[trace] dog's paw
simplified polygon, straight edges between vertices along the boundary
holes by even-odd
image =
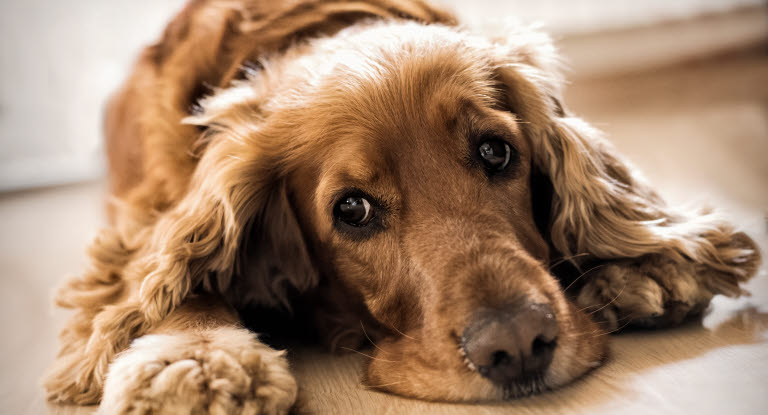
[[[694,264],[686,262],[679,263],[656,256],[633,260],[618,261],[597,267],[587,275],[589,279],[579,292],[576,302],[599,323],[611,331],[627,325],[647,327],[663,327],[678,324],[687,317],[701,313],[708,305],[715,293],[701,279]]]
[[[221,328],[188,333],[146,335],[134,341],[130,348],[118,356],[109,369],[99,414],[283,414],[288,412],[296,401],[297,387],[282,352],[271,349],[256,340],[254,335],[243,329]]]
[[[745,293],[739,285],[755,275],[761,260],[756,244],[744,233],[723,233],[710,241],[709,250],[701,255],[707,259],[695,262],[689,258],[674,259],[659,254],[647,255],[639,258],[620,260],[597,266],[585,274],[587,281],[579,292],[576,301],[588,314],[592,314],[597,322],[612,330],[627,325],[650,327],[662,327],[678,324],[689,316],[700,314],[709,304],[713,296],[719,294],[735,297]]]

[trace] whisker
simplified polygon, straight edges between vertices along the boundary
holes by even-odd
[[[580,332],[568,333],[568,336],[576,337],[580,337],[588,335],[592,336],[601,331],[602,330],[596,329],[595,330]]]
[[[346,334],[351,334],[355,336],[357,335],[357,331],[351,328],[349,328],[345,330],[334,330],[330,345],[331,350],[337,350],[340,348],[338,344]]]
[[[621,289],[616,296],[607,303],[599,308],[595,310],[588,313],[586,314],[590,315],[600,311],[617,300],[618,298],[623,292],[627,285],[626,280],[624,285],[623,285]]]
[[[580,279],[584,276],[598,268],[606,266],[608,264],[600,264],[595,266],[584,272],[571,282],[563,291],[564,293]]]
[[[577,254],[569,256],[564,256],[562,257],[548,267],[551,269],[557,266],[566,261],[573,259],[577,257],[591,255],[588,253],[580,253],[582,254]]]
[[[622,317],[618,317],[616,318],[616,322],[620,322],[629,318],[633,316],[632,315],[631,313],[630,315]],[[599,324],[606,323],[609,321],[607,320],[599,321],[595,320],[592,320]]]
[[[393,325],[391,328],[398,333],[404,337],[405,337],[414,341],[417,341],[417,339],[408,335],[404,333],[395,327]]]
[[[606,332],[599,328],[594,330],[579,332],[569,332],[570,336],[578,337],[586,335],[591,335],[595,337],[606,334],[611,334],[620,330],[628,326],[632,321],[633,314],[629,314],[629,315],[622,317],[617,318],[616,321],[617,323],[623,321],[621,320],[626,320],[626,323],[619,327],[613,330]],[[607,323],[608,319],[604,321],[593,321],[598,324]]]
[[[388,386],[390,386],[403,383],[407,381],[406,380],[402,380],[402,381],[393,382],[385,384],[377,385],[365,385],[366,387],[371,388],[380,388]]]
[[[356,353],[360,354],[373,360],[376,360],[384,362],[395,363],[400,363],[397,361],[393,361],[374,357],[356,350],[347,347],[341,346],[340,349],[342,349]]]
[[[613,330],[606,332],[601,329],[594,330],[581,332],[572,332],[568,335],[577,336],[581,336],[590,334],[594,335],[597,333],[601,333],[597,335],[610,334],[620,330],[628,326],[632,322],[632,318],[634,314],[629,314],[629,315],[617,318],[616,321],[618,323],[623,321],[621,320],[626,320],[626,323],[619,327]],[[595,323],[599,324],[608,323],[608,320],[601,321],[593,320]]]
[[[626,327],[630,324],[632,320],[630,319],[628,319],[626,323],[625,323],[621,326],[613,330],[599,334],[594,335],[593,337],[599,337],[605,335],[611,334],[619,331]]]
[[[362,320],[360,320],[361,327],[363,332],[365,336],[372,345],[377,349],[383,352],[384,352],[384,350],[377,346],[369,336],[366,331],[363,324]]]

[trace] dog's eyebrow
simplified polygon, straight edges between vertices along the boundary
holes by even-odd
[[[377,192],[371,190],[370,185],[377,175],[375,172],[366,172],[362,177],[353,175],[350,171],[346,170],[334,174],[321,180],[318,190],[321,190],[319,197],[326,198],[324,204],[332,207],[336,200],[343,196],[351,190],[358,190],[370,194],[375,197]]]
[[[514,134],[506,129],[502,129],[491,126],[484,126],[472,125],[467,136],[471,145],[478,145],[482,142],[491,139],[499,139],[511,143],[515,143]]]
[[[476,103],[468,98],[461,98],[456,101],[447,102],[443,101],[439,102],[433,107],[437,110],[434,116],[444,119],[443,124],[447,131],[466,130],[464,133],[468,133],[467,127],[473,123],[473,119],[477,117],[480,112]]]
[[[465,115],[464,134],[473,142],[484,137],[493,136],[511,142],[515,142],[518,135],[521,134],[520,125],[521,121],[517,115],[506,110],[502,112],[508,116],[511,115],[512,119],[505,117],[503,119],[496,114],[487,114],[487,111],[480,110],[476,105],[472,105]],[[498,111],[497,107],[491,109]]]

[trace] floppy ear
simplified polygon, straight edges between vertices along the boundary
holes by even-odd
[[[537,140],[536,153],[537,162],[548,174],[556,191],[553,203],[552,242],[562,253],[570,255],[585,251],[601,258],[635,257],[653,253],[669,255],[679,260],[693,259],[738,276],[747,277],[750,273],[740,268],[756,247],[752,243],[742,249],[724,249],[736,236],[732,227],[706,208],[687,212],[670,208],[645,182],[636,170],[629,166],[602,137],[600,133],[581,119],[568,115],[561,117],[553,117],[549,130]],[[732,294],[739,293],[734,285]]]
[[[615,302],[610,319],[630,316],[651,325],[645,317],[668,317],[670,323],[681,319],[681,315],[669,316],[668,305],[673,302],[686,304],[684,314],[701,310],[715,293],[736,296],[743,292],[738,285],[754,275],[760,263],[758,249],[752,240],[708,209],[689,211],[670,208],[628,163],[624,161],[597,130],[581,119],[562,109],[560,94],[562,83],[552,45],[540,34],[534,34],[532,42],[516,35],[518,43],[504,50],[506,57],[496,69],[505,94],[506,105],[522,119],[522,127],[531,139],[535,166],[549,178],[553,189],[549,234],[552,245],[563,255],[577,263],[583,255],[611,265],[596,273],[594,285],[587,282],[578,299],[583,306],[604,307],[609,300]]]
[[[162,215],[151,230],[150,241],[131,270],[136,279],[141,281],[140,308],[150,321],[158,321],[180,304],[183,299],[195,289],[219,292],[234,301],[256,301],[262,305],[275,306],[286,303],[286,292],[291,286],[301,292],[315,284],[317,276],[304,243],[301,231],[290,204],[285,182],[285,148],[278,147],[281,140],[274,137],[267,138],[256,124],[258,118],[251,107],[223,106],[219,109],[214,101],[208,111],[190,120],[206,126],[206,147],[193,176],[188,193],[178,204]],[[248,298],[234,291],[247,291]],[[216,99],[227,99],[225,95]]]

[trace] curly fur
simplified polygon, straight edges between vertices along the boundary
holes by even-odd
[[[502,304],[521,294],[552,304],[562,333],[552,367],[539,383],[522,389],[540,390],[566,384],[601,362],[606,347],[585,310],[613,328],[621,319],[648,326],[675,324],[705,308],[714,294],[741,295],[739,285],[755,273],[760,260],[754,242],[710,211],[690,212],[671,209],[590,125],[562,108],[563,81],[554,47],[546,34],[512,23],[502,35],[478,36],[456,26],[452,16],[420,1],[395,0],[262,2],[205,0],[191,2],[169,25],[159,43],[144,50],[130,78],[109,104],[106,127],[112,192],[110,223],[90,246],[91,268],[59,289],[57,305],[78,310],[61,333],[61,352],[45,379],[49,400],[82,404],[101,402],[103,413],[199,412],[224,413],[285,413],[296,399],[296,388],[284,358],[240,327],[237,312],[249,306],[292,308],[291,293],[313,293],[318,298],[315,325],[329,328],[331,344],[352,333],[350,345],[369,336],[357,327],[363,321],[379,334],[376,355],[365,373],[366,384],[404,395],[437,400],[484,400],[510,396],[465,366],[452,337],[479,307]],[[540,234],[534,226],[530,186],[520,182],[488,199],[487,211],[470,202],[481,197],[461,168],[431,154],[430,139],[473,131],[466,123],[512,132],[522,153],[521,178],[540,171],[552,184],[548,224]],[[377,183],[402,221],[398,242],[381,237],[371,249],[340,239],[325,216],[330,198],[351,181]],[[567,297],[546,265],[550,256],[570,258],[576,265],[596,264],[572,298]],[[423,156],[412,159],[404,146]],[[422,198],[403,201],[406,192]],[[447,200],[451,209],[434,208]],[[439,338],[427,347],[420,341]]]

